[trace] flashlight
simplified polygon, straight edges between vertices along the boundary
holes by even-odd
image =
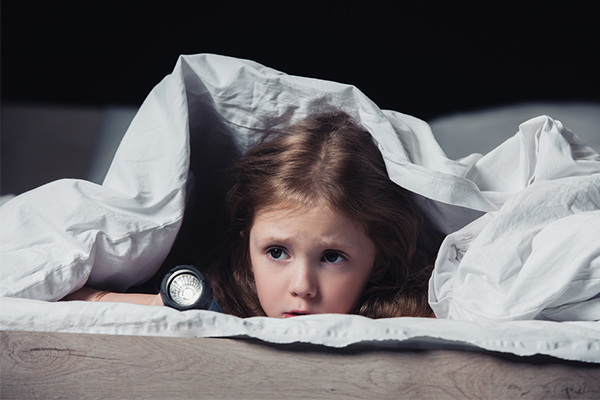
[[[160,292],[164,305],[177,309],[181,311],[192,309],[218,310],[218,306],[213,300],[212,291],[209,283],[198,269],[190,265],[182,265],[174,268],[168,272],[163,279],[161,285]]]

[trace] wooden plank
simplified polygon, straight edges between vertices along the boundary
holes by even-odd
[[[358,345],[337,349],[307,344],[279,345],[246,339],[177,338],[1,331],[0,399],[78,399],[89,398],[166,399],[213,398],[242,399],[319,398],[397,398],[524,398],[600,398],[600,365],[564,361],[548,357],[517,357],[484,352],[449,350],[415,350]]]

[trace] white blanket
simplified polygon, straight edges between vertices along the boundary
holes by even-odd
[[[600,219],[600,156],[554,119],[544,116],[525,122],[513,137],[485,156],[474,154],[457,162],[447,159],[425,122],[397,112],[381,110],[353,86],[287,75],[249,61],[211,55],[181,56],[174,70],[148,96],[125,135],[102,186],[79,180],[58,180],[17,197],[0,207],[0,325],[1,329],[185,336],[231,336],[246,335],[279,343],[304,341],[338,347],[358,342],[396,343],[426,338],[525,355],[540,353],[569,359],[600,362],[599,291]],[[210,166],[229,152],[243,153],[256,138],[256,132],[271,125],[289,123],[310,113],[331,108],[343,109],[372,133],[386,161],[391,180],[412,191],[437,227],[449,234],[441,249],[430,286],[430,302],[441,320],[402,318],[375,321],[356,316],[309,316],[283,321],[265,318],[243,319],[204,311],[179,312],[166,308],[119,304],[54,302],[84,285],[122,291],[146,280],[155,273],[166,256],[181,225],[189,180],[190,153],[200,151],[205,174],[211,174]],[[212,194],[210,185],[196,187],[203,197]]]

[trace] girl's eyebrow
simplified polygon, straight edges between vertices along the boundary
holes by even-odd
[[[350,248],[355,249],[360,248],[359,244],[353,241],[342,241],[338,239],[334,238],[331,239],[327,238],[319,238],[319,245],[327,249],[336,250],[341,250]],[[266,234],[262,236],[257,236],[256,242],[260,244],[271,243],[278,243],[284,245],[288,245],[293,244],[294,240],[294,236],[284,234],[280,235],[272,234]]]
[[[355,249],[360,247],[361,246],[357,243],[353,242],[336,240],[335,239],[331,241],[327,240],[320,240],[321,244],[325,247],[330,248],[333,250],[337,249],[350,248]]]
[[[260,243],[268,243],[272,242],[287,243],[291,242],[293,238],[292,235],[282,235],[267,234],[263,235],[257,235],[256,237],[256,241]]]

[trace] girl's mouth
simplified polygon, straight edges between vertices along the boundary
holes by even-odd
[[[308,315],[311,313],[300,311],[289,311],[291,312],[286,312],[283,314],[283,318],[287,318],[304,315]]]

